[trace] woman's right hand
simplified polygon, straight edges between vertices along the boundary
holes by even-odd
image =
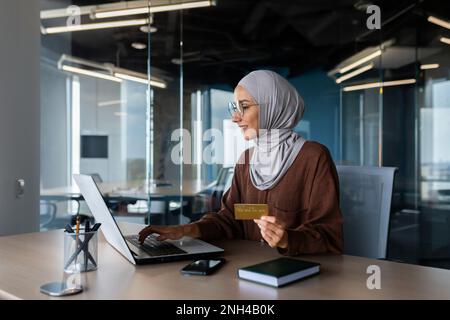
[[[160,240],[160,241],[168,239],[175,240],[182,238],[184,235],[184,230],[182,225],[178,226],[164,226],[150,225],[145,228],[139,232],[139,240],[142,244],[149,235],[153,233],[158,233],[159,235],[156,240]]]
[[[158,233],[159,235],[156,239],[162,241],[168,239],[173,240],[177,240],[185,236],[198,237],[200,236],[198,226],[191,224],[186,225],[166,226],[150,225],[143,229],[139,233],[139,240],[142,244],[149,235],[153,233]]]

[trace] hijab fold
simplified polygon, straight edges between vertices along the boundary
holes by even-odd
[[[246,89],[259,106],[259,135],[256,139],[256,145],[250,160],[250,175],[253,185],[260,190],[266,190],[275,186],[285,174],[294,161],[304,144],[305,139],[292,130],[302,118],[305,109],[303,100],[294,87],[284,78],[274,72],[266,70],[259,70],[250,73],[242,79],[238,84]]]

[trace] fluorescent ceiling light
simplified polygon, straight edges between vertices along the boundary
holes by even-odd
[[[429,16],[427,20],[432,23],[448,29],[450,29],[450,22],[437,18],[433,16]]]
[[[420,66],[421,71],[422,70],[435,69],[439,68],[439,64],[435,63],[437,64],[424,64]]]
[[[355,62],[339,70],[339,73],[344,73],[358,66],[375,58],[381,55],[382,54],[382,50],[377,50],[371,54],[358,60]]]
[[[117,9],[113,10],[109,9],[102,9],[96,10],[93,14],[94,18],[108,18],[122,16],[142,14],[146,14],[160,12],[171,11],[195,8],[206,7],[210,6],[215,5],[215,1],[208,0],[206,1],[201,1],[181,2],[177,3],[148,6],[129,8]]]
[[[68,17],[70,16],[74,13],[66,7],[65,8],[53,9],[45,10],[41,10],[40,15],[41,20]],[[79,13],[80,15],[84,15],[88,14],[93,10],[94,10],[98,7],[94,5],[89,5],[91,6],[79,6]]]
[[[354,77],[369,70],[373,68],[374,66],[372,63],[354,71],[340,77],[336,79],[336,83],[339,84],[344,81]]]
[[[104,101],[98,102],[98,107],[104,107],[108,106],[119,105],[125,102],[124,100],[111,100],[109,101]]]
[[[100,29],[122,27],[133,26],[137,26],[141,25],[148,24],[149,20],[147,19],[133,19],[131,20],[113,21],[97,23],[85,24],[64,26],[54,27],[47,27],[42,30],[44,34],[51,34],[67,32],[83,31],[88,30]]]
[[[207,0],[209,1],[199,1],[187,2],[176,4],[171,4],[156,6],[150,7],[150,11],[151,13],[155,12],[159,12],[170,11],[187,9],[205,7],[211,6],[215,5],[215,1]]]
[[[373,88],[385,87],[403,85],[412,84],[416,83],[416,79],[407,79],[403,80],[400,80],[384,82],[367,83],[365,84],[344,87],[343,91],[348,92],[352,91],[368,89]]]
[[[136,82],[144,84],[149,84],[149,82],[151,86],[162,88],[166,88],[168,86],[164,82],[152,79],[149,81],[147,78],[135,76],[128,74],[127,74],[120,72],[115,72],[114,75],[115,76],[122,79]]]
[[[109,75],[103,73],[80,68],[67,65],[62,65],[62,70],[75,73],[94,77],[117,82],[122,82],[122,79]]]
[[[76,13],[80,15],[87,15],[92,16],[93,12],[97,10],[114,10],[119,9],[130,8],[143,7],[148,6],[150,0],[136,0],[122,1],[118,2],[116,1],[111,3],[106,3],[95,5],[77,6]],[[40,16],[41,20],[60,18],[73,16],[75,10],[68,10],[68,7],[55,9],[43,10],[40,12]],[[152,4],[159,3],[165,3],[169,2],[173,4],[174,0],[151,0]],[[150,20],[152,20],[152,16],[149,16]]]
[[[441,43],[442,42],[450,45],[450,38],[442,37],[440,39]]]
[[[124,80],[128,80],[150,85],[156,87],[163,88],[163,89],[167,87],[167,83],[163,80],[152,76],[149,82],[146,74],[122,68],[117,67],[112,64],[99,63],[92,61],[63,54],[58,62],[58,69],[81,74],[114,81],[121,82]],[[69,62],[80,66],[76,67],[72,65],[66,65]],[[103,107],[108,104],[101,103]],[[114,103],[120,101],[108,101]],[[91,71],[90,68],[96,69]],[[105,72],[96,71],[98,70],[101,70]],[[87,66],[90,69],[86,69]]]
[[[142,14],[146,14],[150,13],[149,8],[147,7],[140,7],[136,8],[121,9],[113,10],[108,10],[102,11],[104,10],[98,10],[93,13],[93,17],[96,18],[107,18],[123,16],[132,15]]]

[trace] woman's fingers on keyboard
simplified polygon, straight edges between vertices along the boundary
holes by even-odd
[[[170,239],[174,240],[178,239],[182,237],[182,236],[183,235],[178,233],[176,227],[164,226],[150,226],[150,225],[145,228],[139,232],[139,240],[142,244],[148,236],[153,233],[159,234],[158,235],[157,240],[163,240]]]
[[[139,240],[141,243],[145,241],[145,240],[151,233],[155,232],[154,228],[150,225],[148,226],[139,232]]]

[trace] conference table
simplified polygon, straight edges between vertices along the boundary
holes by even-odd
[[[185,180],[181,187],[179,183],[175,183],[167,181],[161,182],[158,181],[152,182],[147,185],[143,181],[139,180],[137,181],[128,181],[106,182],[97,183],[98,186],[103,195],[111,197],[115,196],[132,197],[140,199],[147,199],[148,195],[155,196],[194,196],[208,186],[203,182],[199,182],[195,180]],[[53,197],[64,196],[77,197],[82,196],[77,185],[70,185],[72,186],[67,186],[52,188],[46,188],[41,190],[41,197]]]
[[[293,283],[281,288],[274,288],[239,279],[237,275],[238,268],[270,260],[281,256],[276,250],[263,243],[244,240],[224,240],[211,242],[225,250],[223,255],[228,261],[217,273],[206,277],[181,275],[179,270],[189,262],[182,261],[136,266],[129,262],[100,236],[98,250],[98,270],[82,274],[82,282],[85,290],[77,295],[60,298],[51,297],[40,292],[40,286],[45,283],[62,280],[64,276],[63,271],[63,230],[0,237],[0,298],[7,299],[193,299],[205,300],[224,299],[259,299],[263,300],[286,299],[450,299],[450,270],[427,267],[346,255],[323,254],[319,255],[303,255],[295,258],[321,263],[321,274]],[[379,267],[380,275],[380,289],[372,289],[368,284],[368,279],[372,274],[367,272],[375,265]],[[126,232],[140,231],[141,225],[125,224]]]
[[[189,180],[185,180],[182,185],[168,181],[151,181],[151,183],[147,184],[140,180],[135,181],[103,182],[97,184],[107,204],[119,214],[127,215],[127,204],[135,204],[138,200],[147,201],[156,201],[163,202],[165,206],[164,212],[168,213],[172,209],[169,202],[179,203],[183,200],[183,215],[190,217],[194,199],[196,196],[200,196],[201,191],[209,187],[204,181]],[[75,201],[79,211],[80,203],[84,199],[77,185],[41,189],[40,198],[46,204],[68,201]],[[162,220],[165,221],[165,214]]]

